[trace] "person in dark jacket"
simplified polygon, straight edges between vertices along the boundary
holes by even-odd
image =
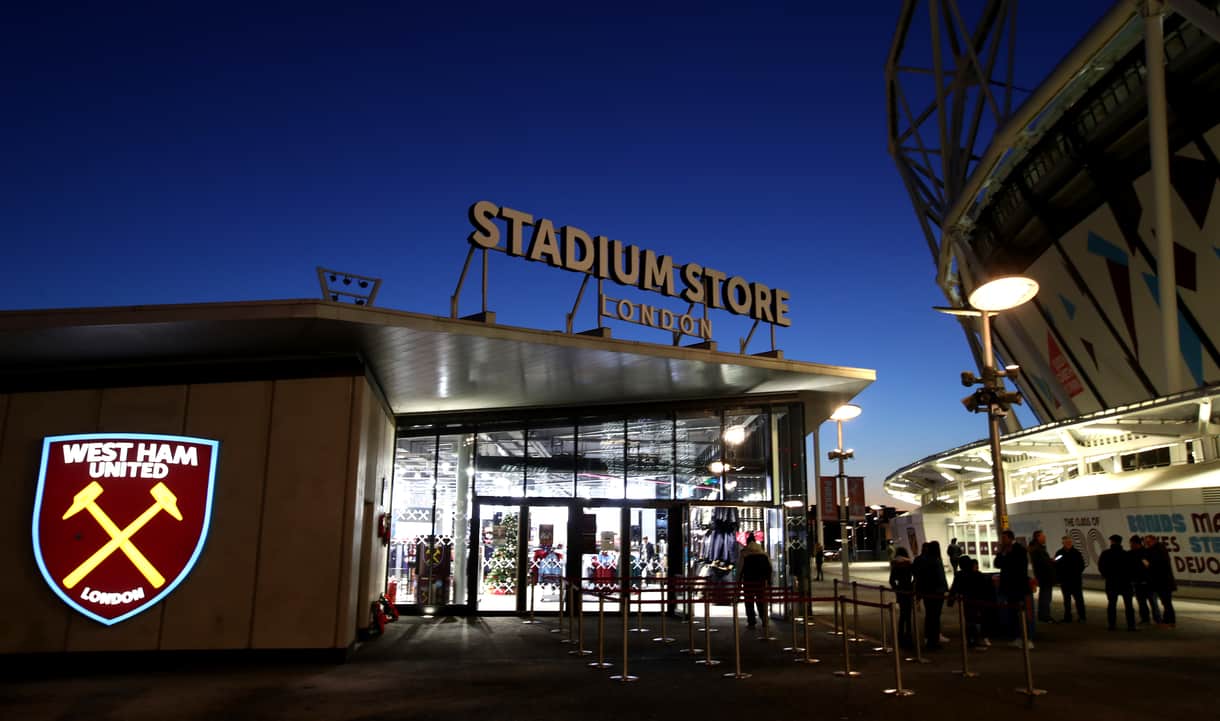
[[[1160,601],[1162,616],[1160,624],[1164,627],[1174,628],[1176,624],[1176,616],[1172,601],[1172,594],[1177,588],[1167,547],[1153,535],[1146,535],[1144,544],[1149,562],[1148,579],[1150,589]]]
[[[1085,565],[1084,559],[1079,550],[1074,548],[1072,537],[1064,535],[1062,539],[1062,545],[1053,559],[1056,567],[1056,577],[1062,590],[1065,609],[1063,619],[1064,623],[1070,623],[1072,619],[1072,602],[1075,601],[1077,618],[1083,624],[1086,620],[1086,614],[1082,590],[1082,576]]]
[[[1115,534],[1109,537],[1112,545],[1099,556],[1098,565],[1099,571],[1105,580],[1105,591],[1107,598],[1107,628],[1112,631],[1116,630],[1117,602],[1120,597],[1123,599],[1128,631],[1137,631],[1135,620],[1135,612],[1132,601],[1133,592],[1131,578],[1131,560],[1122,545],[1123,539],[1121,535]]]
[[[740,576],[749,628],[754,628],[756,623],[755,608],[759,617],[765,619],[767,611],[765,600],[766,589],[771,580],[772,570],[770,560],[762,546],[752,537],[741,553]]]
[[[899,607],[899,617],[897,623],[897,632],[900,646],[904,648],[914,648],[912,619],[913,601],[913,576],[912,565],[909,553],[905,547],[896,547],[895,556],[890,565],[890,572],[889,582],[896,595]]]
[[[998,593],[1000,602],[1008,604],[1004,614],[1006,621],[1005,633],[1019,645],[1021,638],[1019,623],[1019,614],[1023,608],[1028,608],[1028,598],[1030,594],[1030,579],[1028,573],[1028,554],[1024,546],[1016,541],[1014,532],[1008,528],[1001,532],[1001,545],[995,560],[996,567],[1000,569]],[[1029,628],[1029,637],[1033,639],[1033,624]]]
[[[924,647],[928,650],[938,650],[941,646],[941,615],[944,602],[944,594],[949,591],[938,541],[928,541],[912,564],[915,588],[918,598],[923,603],[925,611],[924,626]]]
[[[951,608],[956,600],[964,604],[963,615],[965,619],[967,643],[968,647],[986,646],[990,645],[983,635],[983,624],[988,604],[994,603],[995,597],[994,588],[990,579],[978,571],[978,562],[968,556],[963,555],[959,560],[959,570],[952,583],[947,603]]]
[[[1028,549],[1030,559],[1038,586],[1037,606],[1038,612],[1037,619],[1041,622],[1054,622],[1051,610],[1055,580],[1054,565],[1046,545],[1046,534],[1042,531],[1037,529],[1034,533]]]
[[[955,575],[958,573],[959,569],[960,560],[963,555],[963,550],[959,544],[957,538],[952,538],[946,550],[946,551],[952,570]]]
[[[1146,625],[1152,622],[1161,624],[1161,614],[1155,597],[1150,590],[1148,580],[1149,557],[1143,546],[1143,538],[1137,534],[1132,536],[1129,541],[1128,559],[1131,565],[1132,590],[1138,607],[1139,624]]]

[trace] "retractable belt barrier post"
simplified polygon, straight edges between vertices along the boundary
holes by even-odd
[[[613,665],[606,661],[605,646],[606,622],[606,594],[598,590],[598,661],[589,661],[589,669],[608,669]]]
[[[842,644],[844,667],[843,671],[835,671],[833,675],[846,678],[855,678],[861,676],[860,672],[852,670],[850,660],[850,640],[848,634],[844,633],[842,636]],[[848,598],[844,595],[839,597],[837,605],[842,604],[842,617],[846,618]]]
[[[638,593],[637,618],[637,624],[635,628],[630,629],[631,632],[644,633],[649,631],[650,629],[643,627],[642,616],[644,601],[644,597],[643,578],[641,577]],[[631,596],[631,589],[629,582],[627,593],[628,603]]]
[[[702,649],[696,648],[695,643],[694,613],[693,604],[693,583],[691,579],[682,579],[682,586],[685,599],[689,645],[687,649],[681,649],[679,653],[689,653],[693,658],[694,654],[702,652]]]
[[[591,655],[593,651],[584,649],[584,633],[583,612],[584,592],[583,588],[579,590],[576,596],[575,608],[578,621],[577,626],[577,649],[567,652],[572,655],[581,656]]]
[[[628,587],[628,594],[620,594],[620,603],[622,619],[622,674],[610,676],[611,680],[619,681],[621,683],[627,683],[637,681],[638,677],[629,674],[628,662],[629,640],[628,642],[629,634],[628,628],[629,622],[629,602],[630,596]]]
[[[555,629],[550,629],[549,633],[562,633],[563,628],[565,608],[564,606],[567,580],[566,577],[561,577],[558,587],[559,599],[559,609],[557,617],[558,625]]]
[[[812,605],[814,599],[808,596],[805,600],[807,612],[805,624],[803,622],[804,646],[804,655],[795,659],[796,663],[802,663],[810,665],[820,663],[820,659],[812,658],[811,655],[810,627],[813,626]]]
[[[867,640],[859,636],[859,612],[858,585],[858,581],[852,581],[851,585],[853,609],[852,616],[852,623],[851,636],[850,640],[854,642],[862,642]]]
[[[962,664],[962,668],[954,672],[964,678],[976,678],[978,674],[970,670],[969,665],[968,638],[965,613],[966,599],[959,595],[957,599],[959,610],[959,620]]]
[[[898,651],[899,646],[895,602],[892,602],[888,605],[891,624],[893,646],[894,650],[893,656],[894,660],[895,682],[895,688],[889,689],[885,689],[882,693],[899,697],[914,696],[914,691],[903,687],[901,667],[902,660],[901,655]]]
[[[536,587],[537,583],[536,579],[531,579],[530,586],[529,618],[521,623],[525,625],[535,624],[539,623],[535,618],[535,603]]]
[[[792,595],[787,595],[785,606],[786,612],[792,620],[791,627],[791,633],[792,641],[791,646],[782,648],[783,652],[800,653],[806,648],[798,646],[797,635],[797,628],[796,607],[793,601]],[[798,590],[796,597],[798,601],[801,597]],[[802,617],[801,626],[805,625]]]
[[[832,630],[827,632],[830,635],[835,636],[844,635],[844,631],[840,626],[840,611],[838,602],[839,594],[839,579],[835,577],[832,581],[832,594],[835,600],[834,607],[834,616],[833,620],[834,626]]]
[[[713,630],[710,623],[710,597],[709,588],[710,584],[705,584],[703,589],[704,605],[704,622],[705,644],[705,658],[696,661],[696,664],[704,665],[709,668],[720,664],[720,661],[712,658],[710,643],[710,634]]]
[[[1030,598],[1027,594],[1020,605],[1020,625],[1022,640],[1023,659],[1026,682],[1026,687],[1016,689],[1017,692],[1030,696],[1039,696],[1047,694],[1047,690],[1035,688],[1032,673],[1032,669],[1030,657],[1030,645],[1026,618],[1026,614],[1030,612],[1028,602]]]
[[[579,588],[578,583],[573,583],[569,580],[568,584],[567,605],[568,610],[567,615],[567,629],[566,638],[561,639],[561,643],[571,644],[575,642],[574,624],[576,600],[575,593]]]
[[[668,611],[669,587],[669,581],[667,579],[662,582],[660,589],[661,601],[660,624],[660,636],[652,639],[653,642],[668,644],[673,643],[675,639],[667,636],[666,627]]]
[[[720,585],[718,582],[713,582],[706,579],[699,579],[700,585],[705,600],[711,592],[712,587]],[[700,633],[717,633],[719,629],[710,627],[706,620],[708,616],[705,612],[704,617],[705,620],[703,625],[695,630]]]
[[[879,597],[878,597],[880,624],[880,633],[881,645],[872,649],[875,652],[886,654],[890,652],[888,645],[888,637],[886,627],[887,615],[885,596],[886,588],[882,586],[878,586]]]
[[[914,639],[915,651],[915,656],[905,658],[904,661],[922,664],[931,663],[929,659],[923,658],[922,653],[923,638],[922,637],[922,626],[920,622],[919,606],[919,597],[917,590],[910,592],[911,598],[911,617],[912,634]]]
[[[758,640],[767,642],[777,640],[777,637],[770,634],[769,629],[770,605],[770,600],[772,589],[769,584],[762,589],[761,596],[756,596],[755,599],[762,597],[764,608],[759,609],[761,618],[761,635]],[[733,607],[736,609],[736,602]]]
[[[740,644],[741,638],[739,622],[738,604],[734,600],[733,607],[734,654],[735,656],[735,671],[731,673],[726,673],[722,675],[726,678],[746,679],[751,677],[751,674],[741,672],[741,661]]]

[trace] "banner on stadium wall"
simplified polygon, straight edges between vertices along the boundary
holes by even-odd
[[[1034,530],[1044,530],[1051,551],[1058,550],[1062,536],[1070,536],[1084,557],[1086,565],[1085,575],[1099,577],[1097,562],[1102,551],[1109,547],[1108,536],[1115,534],[1123,536],[1125,549],[1132,535],[1154,535],[1167,546],[1175,578],[1179,581],[1220,585],[1220,513],[1213,507],[1188,506],[1184,507],[1148,507],[1067,512],[1052,512],[1012,515],[1012,527],[1018,536],[1032,537]]]
[[[839,510],[837,496],[837,478],[833,476],[820,476],[818,486],[818,497],[817,502],[818,506],[821,510],[823,521],[836,520],[839,516]]]
[[[864,478],[859,476],[847,476],[848,496],[848,512],[849,520],[856,521],[860,521],[865,520],[866,514],[865,494],[864,489]]]

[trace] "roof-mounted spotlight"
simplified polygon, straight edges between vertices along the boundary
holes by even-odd
[[[323,298],[335,302],[349,302],[358,306],[371,306],[374,302],[381,283],[381,279],[349,273],[345,273],[318,267],[317,274]]]

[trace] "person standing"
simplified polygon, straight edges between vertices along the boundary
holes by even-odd
[[[1177,588],[1167,547],[1153,535],[1147,535],[1144,540],[1144,544],[1149,562],[1148,573],[1148,581],[1150,589],[1155,595],[1153,602],[1158,598],[1161,606],[1161,620],[1159,625],[1163,627],[1174,628],[1176,624],[1176,616],[1172,601],[1172,594]]]
[[[815,581],[823,581],[824,547],[819,543],[815,545],[814,552],[814,558],[816,570]]]
[[[1039,622],[1054,622],[1051,610],[1055,580],[1055,568],[1046,545],[1046,534],[1041,530],[1036,530],[1034,534],[1028,550],[1038,588],[1037,606],[1038,612],[1037,618]]]
[[[1122,597],[1128,631],[1137,631],[1135,620],[1135,612],[1132,601],[1131,561],[1122,545],[1123,539],[1121,535],[1115,534],[1109,537],[1111,546],[1100,555],[1098,562],[1099,571],[1105,580],[1105,591],[1107,598],[1107,630],[1116,631],[1117,611],[1117,600]]]
[[[741,553],[740,576],[749,629],[756,626],[756,608],[758,617],[765,618],[767,612],[765,600],[766,589],[771,580],[772,570],[770,560],[762,546],[754,540],[751,533],[748,543]]]
[[[1148,581],[1148,570],[1150,562],[1143,546],[1143,538],[1137,534],[1132,536],[1129,540],[1128,558],[1131,568],[1131,579],[1133,593],[1138,606],[1139,624],[1146,625],[1153,621],[1159,624],[1161,620],[1161,615],[1154,596],[1150,592]]]
[[[958,573],[960,561],[963,554],[963,550],[959,544],[957,538],[952,538],[946,550],[947,555],[954,575]]]
[[[1061,588],[1065,607],[1063,621],[1069,624],[1072,620],[1072,602],[1075,601],[1077,618],[1083,624],[1086,620],[1086,614],[1082,590],[1082,576],[1085,566],[1083,557],[1079,550],[1074,548],[1072,537],[1064,535],[1061,540],[1062,545],[1054,557],[1056,576]]]
[[[899,605],[899,617],[897,623],[898,644],[901,648],[914,648],[912,619],[913,603],[913,578],[912,565],[909,553],[905,547],[896,547],[895,556],[890,565],[889,584],[894,591]]]
[[[978,571],[978,562],[968,556],[961,556],[959,566],[960,571],[954,578],[947,603],[951,608],[956,600],[964,604],[963,615],[965,619],[967,644],[971,648],[990,645],[983,633],[983,623],[986,606],[994,602],[994,588],[989,578]]]
[[[643,536],[643,552],[645,567],[645,578],[652,578],[656,575],[657,555],[655,546],[650,540],[648,536]]]
[[[941,646],[941,615],[944,602],[944,596],[948,589],[943,562],[938,541],[928,541],[912,564],[915,590],[924,605],[925,614],[924,623],[924,647],[928,650],[938,650]]]
[[[1000,602],[1005,604],[1006,633],[1017,647],[1021,645],[1021,635],[1019,623],[1019,614],[1029,610],[1030,580],[1028,573],[1028,553],[1025,547],[1016,541],[1015,533],[1010,529],[1004,529],[1001,533],[1001,542],[999,552],[995,559],[995,566],[1000,569],[998,593]],[[1032,642],[1034,625],[1030,623],[1028,635]]]

